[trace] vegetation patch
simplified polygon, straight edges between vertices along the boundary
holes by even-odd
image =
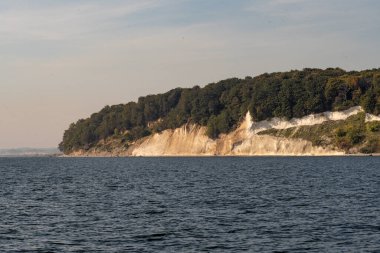
[[[278,137],[294,138],[298,138],[310,141],[316,146],[332,146],[349,153],[355,153],[359,152],[364,153],[376,153],[380,152],[380,122],[376,121],[372,122],[365,122],[365,112],[351,116],[345,120],[335,121],[327,121],[317,125],[296,127],[278,130],[279,129],[271,129],[260,132],[257,134],[264,135],[270,135]]]

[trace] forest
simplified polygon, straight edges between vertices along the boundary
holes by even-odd
[[[376,115],[380,114],[380,69],[375,69],[360,71],[345,71],[339,68],[316,69],[306,68],[304,69],[285,72],[265,73],[255,77],[247,77],[243,79],[235,78],[228,79],[206,85],[202,88],[198,86],[191,88],[176,88],[162,94],[140,97],[137,102],[108,106],[86,118],[71,124],[64,133],[62,142],[58,145],[60,150],[67,153],[80,149],[86,150],[97,144],[101,140],[118,135],[124,144],[127,145],[145,136],[168,129],[173,129],[188,123],[198,124],[207,127],[207,135],[211,138],[216,138],[222,133],[227,133],[235,129],[248,110],[255,121],[276,117],[288,119],[326,111],[335,111],[347,109],[353,106],[360,105],[365,111]]]

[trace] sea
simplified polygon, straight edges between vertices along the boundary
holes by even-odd
[[[178,158],[107,158],[13,157],[0,159],[0,252],[380,252],[380,157],[208,157]]]

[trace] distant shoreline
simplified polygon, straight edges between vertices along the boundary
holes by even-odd
[[[58,156],[64,154],[57,149],[59,148],[51,147],[32,148],[30,147],[21,147],[19,148],[0,148],[0,157],[31,157],[54,156]]]
[[[31,154],[29,155],[0,155],[0,158],[23,158],[40,157],[62,157],[62,154]]]

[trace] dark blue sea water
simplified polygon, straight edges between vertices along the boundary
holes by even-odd
[[[225,158],[0,158],[0,252],[307,252],[380,252],[380,157],[368,157],[238,158],[229,157]]]

